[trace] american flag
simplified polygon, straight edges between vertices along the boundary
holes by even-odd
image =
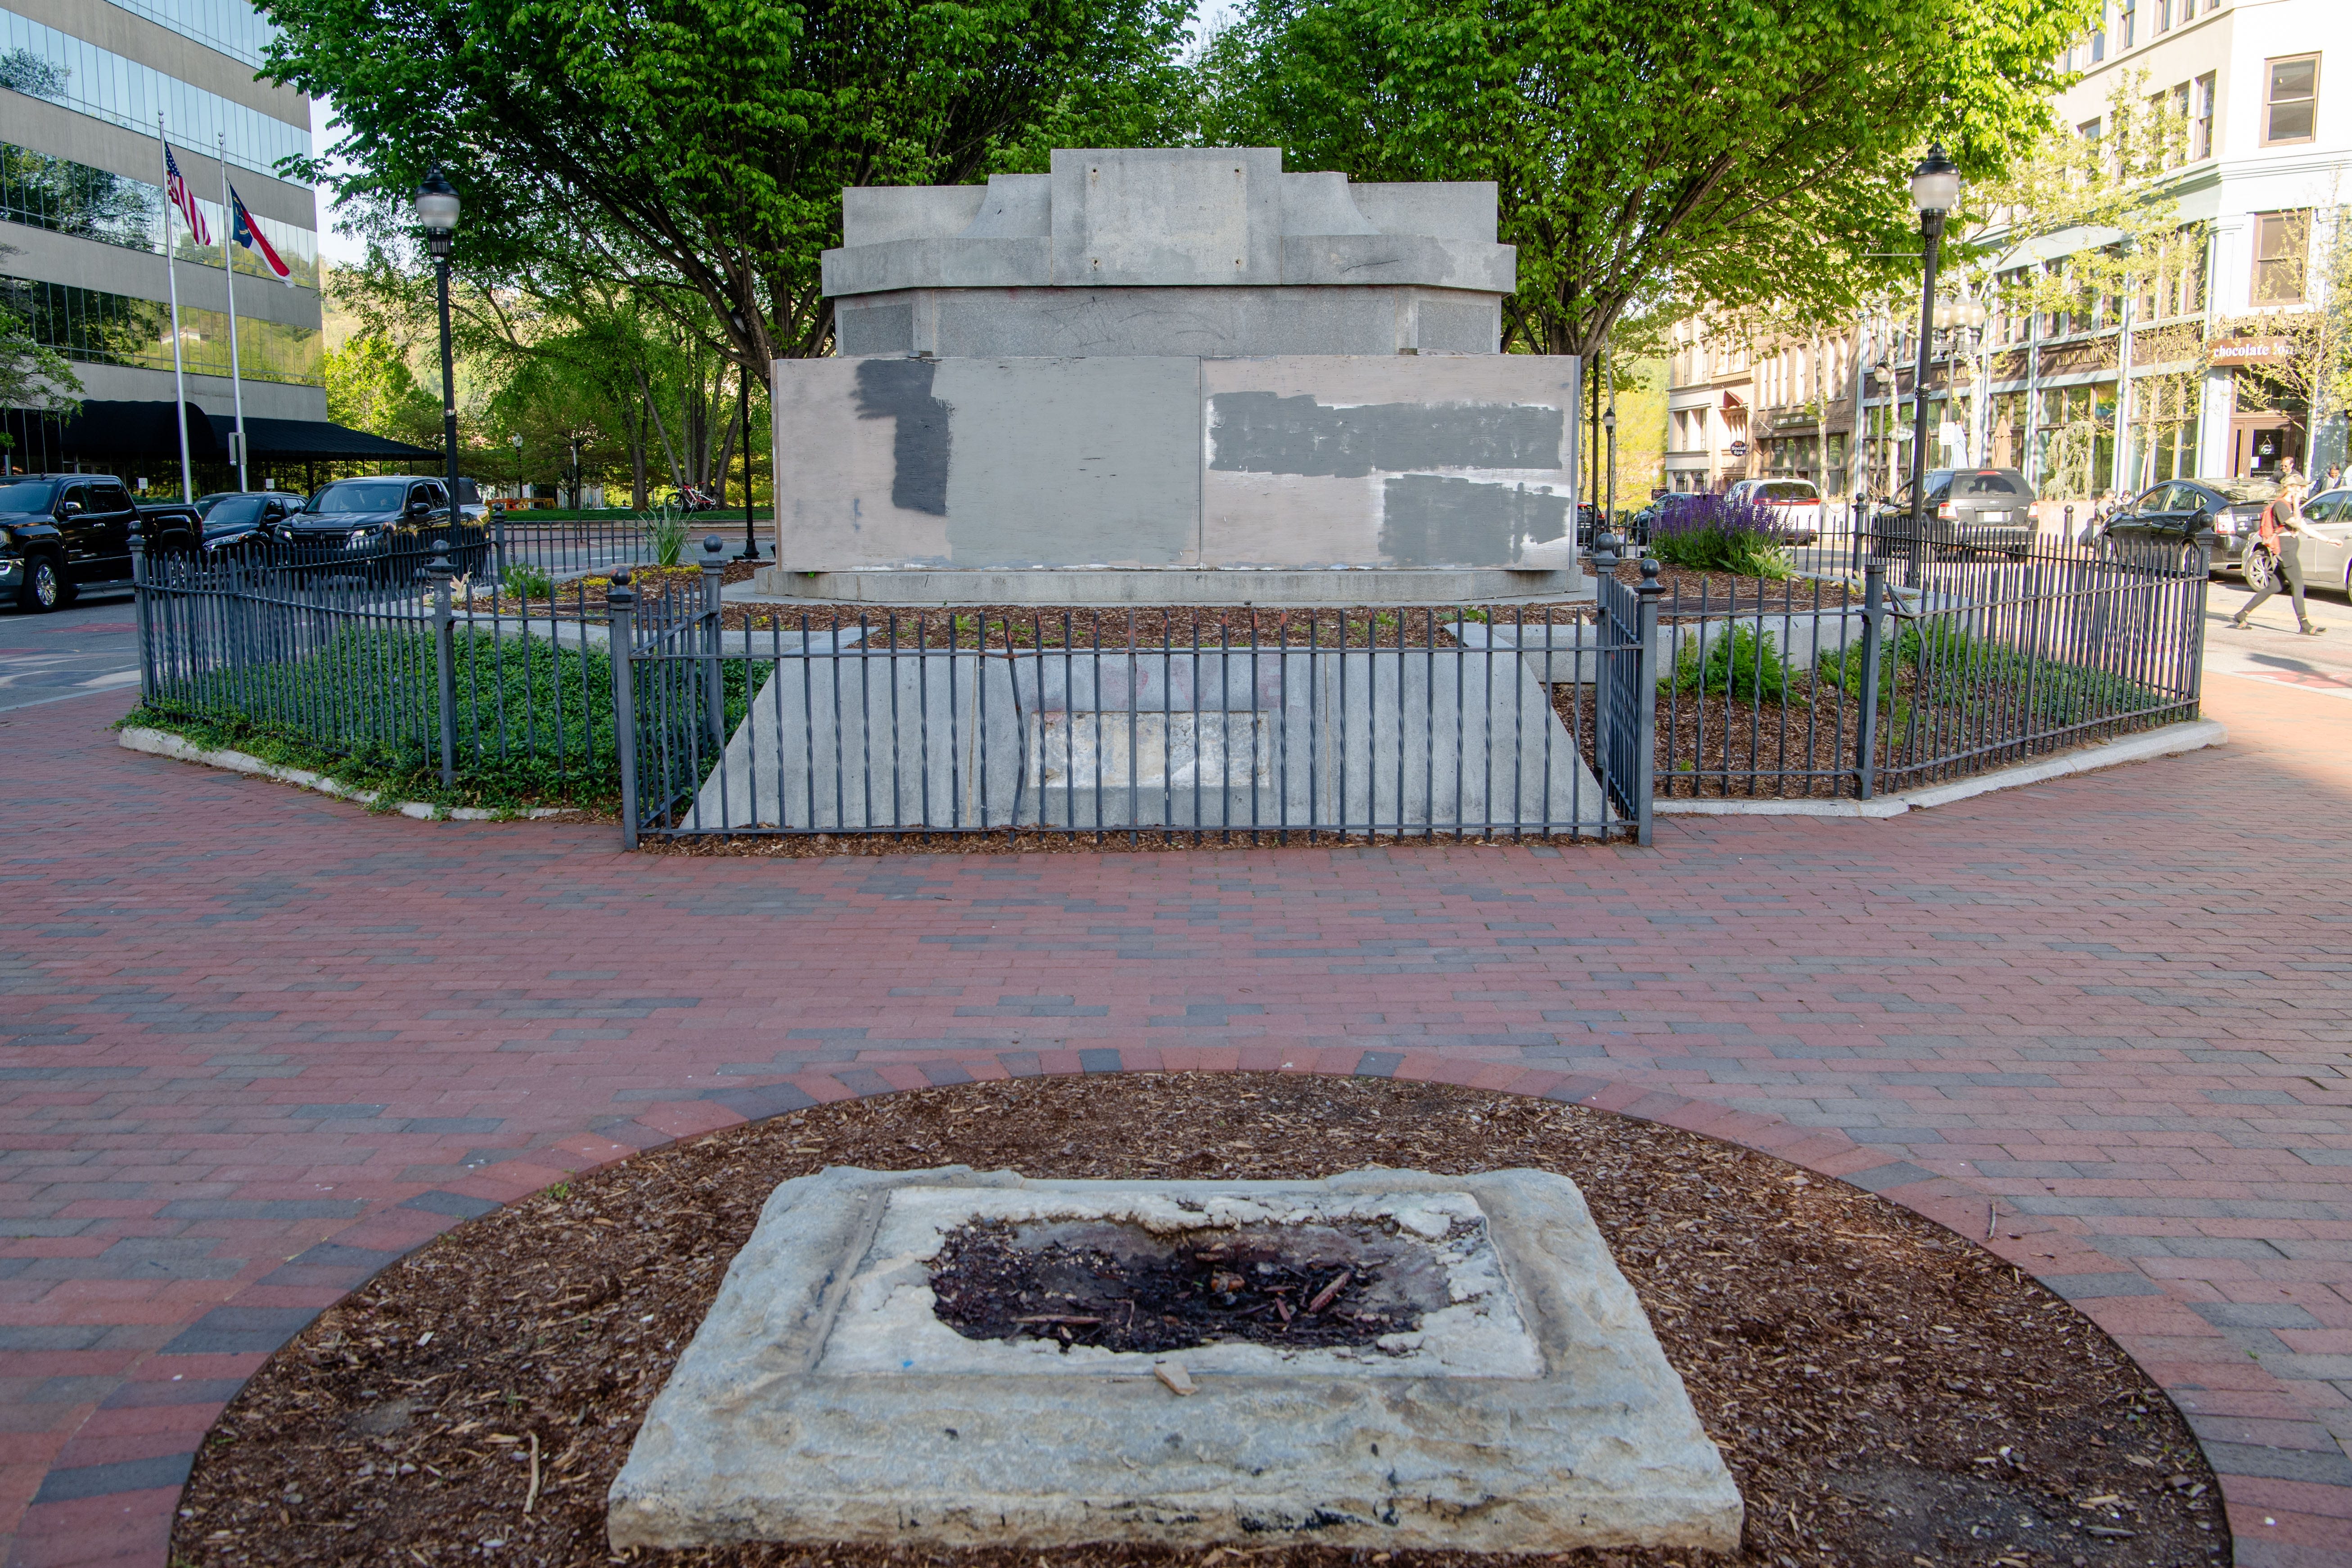
[[[193,237],[199,246],[207,246],[213,242],[206,223],[197,204],[187,187],[168,143],[164,142],[168,198],[185,216]]]

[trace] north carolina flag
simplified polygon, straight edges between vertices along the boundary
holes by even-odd
[[[199,246],[210,245],[212,237],[201,211],[186,185],[169,145],[165,142],[168,200],[184,215],[193,237]]]
[[[289,268],[261,232],[232,184],[229,188],[232,206],[233,236],[236,242],[256,252],[273,275],[290,287],[294,286]]]

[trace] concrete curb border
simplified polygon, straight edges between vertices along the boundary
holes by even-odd
[[[120,731],[119,744],[128,750],[267,778],[371,806],[377,805],[380,793],[350,787],[324,774],[275,763],[233,750],[206,750],[168,731],[144,727],[130,727]],[[561,808],[530,808],[513,813],[467,807],[444,807],[411,801],[394,804],[390,809],[404,816],[418,820],[484,821],[533,819],[566,815]]]
[[[1796,816],[1879,819],[1953,803],[1996,791],[2023,786],[2057,778],[2223,744],[2228,739],[2227,728],[2217,721],[2199,720],[2170,724],[2138,736],[2091,746],[2042,761],[2020,764],[1948,784],[1915,790],[1868,801],[1793,799],[1657,800],[1653,806],[1656,815]]]

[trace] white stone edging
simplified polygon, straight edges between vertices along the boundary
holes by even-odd
[[[170,731],[144,727],[128,727],[120,732],[120,745],[128,750],[264,777],[371,806],[377,805],[379,793],[349,786],[323,774],[268,762],[235,750],[206,750]],[[416,820],[484,821],[539,818],[564,815],[562,808],[528,808],[513,812],[467,807],[444,807],[411,801],[397,803],[387,809]]]
[[[1884,818],[1951,803],[1999,790],[2020,787],[2060,777],[2222,744],[2229,739],[2225,726],[2213,720],[2177,722],[2143,734],[2088,747],[2037,762],[2022,763],[1951,784],[1905,792],[1871,800],[1767,799],[1658,799],[1654,805],[1654,815],[1803,816],[1840,818]]]

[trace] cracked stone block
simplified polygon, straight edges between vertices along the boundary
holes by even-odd
[[[1541,1172],[1510,1171],[1461,1178],[1373,1169],[1312,1182],[1057,1182],[950,1168],[894,1173],[840,1167],[781,1184],[648,1416],[607,1499],[613,1546],[678,1548],[761,1540],[1040,1547],[1108,1541],[1195,1546],[1234,1542],[1515,1552],[1638,1546],[1737,1550],[1742,1500],[1572,1182]],[[1056,1237],[1118,1235],[1121,1257],[1272,1237],[1307,1255],[1367,1257],[1404,1330],[1302,1349],[1276,1331],[1142,1352],[1032,1338],[969,1338],[942,1319],[933,1279],[953,1238],[978,1226],[1031,1246]]]

